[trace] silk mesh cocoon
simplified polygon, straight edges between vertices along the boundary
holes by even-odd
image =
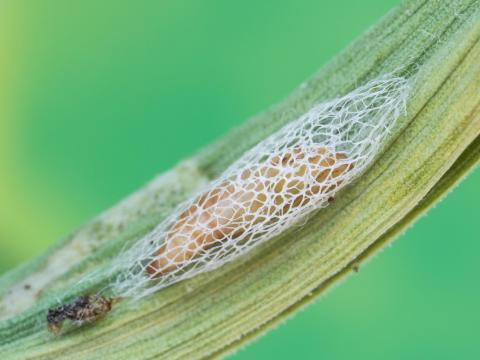
[[[303,115],[282,128],[248,151],[202,192],[178,207],[176,211],[147,235],[121,254],[114,264],[115,281],[111,291],[118,296],[142,297],[174,283],[206,271],[212,270],[245,253],[254,246],[271,238],[303,219],[310,213],[326,206],[339,190],[348,184],[368,167],[382,146],[386,136],[397,118],[404,112],[408,91],[408,81],[401,77],[385,76],[372,81],[342,97],[316,105]]]

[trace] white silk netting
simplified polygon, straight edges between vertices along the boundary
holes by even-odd
[[[147,235],[121,254],[115,262],[113,269],[116,279],[111,288],[114,295],[124,297],[142,297],[177,282],[214,269],[245,253],[254,246],[271,238],[298,222],[311,212],[327,206],[339,190],[352,181],[370,165],[382,146],[386,137],[396,120],[405,110],[409,82],[403,77],[385,76],[372,81],[344,96],[315,106],[303,115],[282,128],[248,151],[205,190],[185,203]]]

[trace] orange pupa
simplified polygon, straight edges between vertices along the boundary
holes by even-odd
[[[273,222],[282,214],[286,214],[292,209],[303,207],[320,194],[331,194],[342,182],[342,174],[353,169],[354,163],[347,160],[347,154],[329,151],[323,147],[318,147],[306,153],[297,146],[273,157],[268,164],[244,170],[240,176],[240,182],[229,179],[209,191],[202,194],[185,210],[180,214],[177,220],[166,233],[164,244],[155,253],[155,258],[145,267],[149,275],[157,277],[182,267],[203,250],[207,250],[216,244],[220,244],[227,238],[234,240],[242,235],[246,230],[268,218]]]

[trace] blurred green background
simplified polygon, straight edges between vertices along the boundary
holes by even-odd
[[[397,4],[395,0],[261,1],[204,1],[44,0],[40,2],[20,0],[0,3],[0,273],[36,255],[60,238],[140,186],[157,174],[285,96],[335,54]],[[334,291],[280,327],[234,355],[231,359],[404,359],[408,358],[463,359],[479,358],[480,288],[478,278],[480,271],[480,237],[478,233],[480,172],[477,171],[394,244]]]

